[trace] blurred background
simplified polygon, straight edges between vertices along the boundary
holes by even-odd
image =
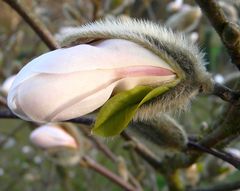
[[[210,71],[217,82],[233,87],[239,76],[236,69],[230,60],[218,36],[207,20],[196,7],[195,1],[143,0],[62,0],[57,1],[43,0],[21,0],[20,3],[30,12],[34,13],[47,27],[55,35],[67,27],[78,26],[98,19],[120,17],[125,18],[129,17],[147,19],[160,24],[166,25],[176,31],[185,32],[188,37],[199,45],[205,53],[205,58],[208,63],[206,67]],[[38,125],[15,119],[0,119],[0,191],[11,191],[39,191],[43,190],[50,191],[76,190],[103,191],[107,190],[116,191],[123,189],[107,179],[82,164],[71,166],[64,166],[57,164],[54,160],[50,160],[47,154],[40,149],[35,147],[29,140],[30,132]],[[4,2],[0,0],[0,68],[1,98],[3,103],[9,89],[6,79],[17,73],[27,62],[49,50],[36,34],[22,18]],[[78,128],[87,143],[82,145],[85,154],[110,170],[126,179],[130,177],[139,184],[142,189],[148,191],[156,191],[167,190],[166,179],[138,155],[134,151],[130,145],[120,137],[109,139],[95,139],[113,152],[115,160],[110,159],[97,147],[96,141],[88,137],[87,133]],[[187,190],[203,186],[207,186],[222,181],[232,181],[240,179],[240,173],[227,163],[208,155],[203,155],[198,162],[187,168],[179,170],[179,175]],[[196,137],[205,135],[212,126],[221,113],[225,103],[217,97],[209,96],[199,96],[194,100],[191,108],[185,112],[181,113],[176,116],[177,121],[183,125],[189,136]],[[219,1],[227,17],[233,22],[239,23],[240,7],[239,1]],[[235,155],[240,156],[240,149],[239,138],[234,138],[234,141],[229,141],[224,147]],[[168,151],[157,148],[163,155]]]

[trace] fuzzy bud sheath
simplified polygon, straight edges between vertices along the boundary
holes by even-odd
[[[127,132],[140,140],[146,145],[159,156],[166,153],[166,151],[177,152],[175,151],[180,151],[186,148],[187,142],[187,135],[183,128],[172,118],[168,115],[166,114],[162,114],[157,117],[153,118],[152,120],[135,122],[130,124],[130,126],[127,130]]]

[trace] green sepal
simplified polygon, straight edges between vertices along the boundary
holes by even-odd
[[[98,135],[106,137],[114,136],[120,134],[127,126],[134,116],[137,110],[141,105],[150,100],[160,95],[169,90],[169,89],[177,84],[177,81],[155,88],[148,86],[138,86],[130,90],[121,92],[117,94],[107,101],[104,105],[100,110],[97,116],[96,121],[92,130],[92,133]]]

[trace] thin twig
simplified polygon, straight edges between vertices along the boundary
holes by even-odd
[[[85,165],[89,168],[93,169],[94,170],[100,174],[106,177],[120,186],[126,190],[131,191],[136,191],[137,189],[133,187],[127,182],[125,181],[120,177],[110,171],[89,157],[85,156],[84,156],[82,160],[83,160],[84,164]]]
[[[125,132],[125,131],[121,133],[121,136],[127,141],[132,141],[134,144],[134,148],[138,154],[152,166],[157,169],[161,171],[162,171],[162,164],[158,158],[156,158],[156,156],[144,145],[129,135]]]
[[[232,165],[238,169],[240,169],[240,159],[235,157],[235,156],[229,154],[224,152],[221,152],[217,150],[210,148],[205,147],[195,142],[191,141],[189,141],[188,144],[188,149],[198,150],[199,151],[211,154],[212,155],[223,160],[228,163]]]
[[[223,10],[215,0],[195,0],[198,5],[199,5],[206,16],[211,23],[214,28],[217,32],[225,46],[233,62],[238,68],[240,71],[240,27],[236,24],[229,21],[224,14]]]
[[[0,107],[0,118],[3,118],[1,119],[5,118],[14,119],[12,118],[17,119],[18,117],[17,116],[13,114],[13,112],[8,108],[4,108],[6,107],[2,108],[4,107]]]
[[[38,35],[47,46],[50,50],[54,50],[58,48],[60,48],[59,47],[54,38],[47,28],[46,27],[33,13],[33,12],[27,9],[26,8],[26,7],[21,4],[20,5],[20,1],[14,0],[2,0],[10,6],[25,20]]]
[[[21,119],[13,113],[9,108],[1,107],[0,108],[0,119]],[[93,118],[88,116],[83,116],[85,117],[74,118],[76,119],[67,120],[66,122],[80,123],[82,124],[91,125],[94,121],[94,119]]]
[[[92,136],[90,132],[90,128],[88,128],[84,125],[81,125],[80,127],[82,131],[85,135],[86,136],[92,141],[97,148],[105,154],[108,158],[114,162],[117,162],[117,158],[118,158],[111,150],[96,137]]]
[[[119,157],[114,154],[105,144],[96,137],[91,135],[89,126],[88,126],[81,124],[80,127],[82,131],[85,135],[86,136],[94,143],[97,148],[105,154],[105,156],[109,158],[112,162],[117,163],[119,162]],[[139,190],[143,190],[140,185],[139,183],[131,173],[131,172],[128,171],[129,181]]]
[[[239,104],[240,92],[234,91],[231,89],[225,86],[218,83],[215,83],[214,85],[214,89],[213,94],[219,97],[224,100],[233,104],[237,105]]]
[[[133,141],[135,144],[134,148],[138,153],[141,156],[155,168],[161,169],[162,164],[153,154],[150,150],[149,150],[143,145],[135,139],[130,136],[125,132],[121,134],[124,139],[128,141]],[[195,143],[191,141],[189,141],[189,148],[192,148],[206,152],[224,160],[229,163],[238,168],[240,167],[240,160],[235,158],[232,156],[218,152],[218,151],[210,149],[201,145]],[[115,162],[116,160],[116,156],[107,148],[101,144],[99,144],[99,140],[95,138],[90,136],[93,141],[95,142],[99,149],[103,151],[109,158]],[[81,117],[79,118],[73,119],[68,121],[68,122],[72,122],[84,124],[88,125],[93,123],[95,119],[86,117]],[[3,108],[5,109],[0,109],[0,118],[17,118],[10,110]]]

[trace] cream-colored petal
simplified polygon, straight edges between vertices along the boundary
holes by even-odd
[[[66,120],[82,116],[95,110],[102,106],[110,97],[112,93],[115,93],[120,92],[125,90],[129,90],[139,85],[145,85],[156,86],[173,80],[177,77],[174,75],[170,75],[172,76],[152,76],[130,77],[121,79],[104,88],[90,96],[89,96],[82,100],[77,101],[72,105],[69,104],[69,107],[65,107],[62,111],[57,112],[55,116],[52,116],[51,121],[59,121]]]
[[[114,91],[114,93],[131,89],[138,85],[143,85],[158,86],[165,82],[171,81],[177,77],[173,74],[160,76],[163,72],[161,68],[147,67],[129,67],[125,68],[106,70],[98,70],[79,72],[64,74],[47,74],[45,73],[36,75],[13,89],[9,95],[8,100],[8,105],[15,114],[26,120],[42,122],[51,121],[62,121],[82,116],[91,112],[99,108],[107,101]]]
[[[89,96],[82,100],[77,101],[73,104],[63,109],[51,116],[50,121],[61,121],[75,118],[80,117],[94,111],[102,106],[110,97],[117,82],[115,82],[113,83],[105,88],[104,88]]]
[[[168,64],[163,60],[159,57],[150,51],[135,43],[126,40],[118,39],[110,39],[99,42],[93,45],[84,44],[68,48],[64,48],[49,52],[42,55],[36,58],[27,64],[21,71],[18,75],[13,85],[14,88],[24,81],[39,73],[54,73],[52,74],[70,73],[80,71],[85,71],[99,69],[108,69],[131,66],[151,66],[167,68],[167,69],[172,70]]]
[[[77,102],[93,94],[101,89],[106,87],[110,84],[117,80],[112,71],[98,70],[94,70],[96,71],[78,72],[66,74],[40,74],[31,78],[20,85],[11,91],[8,100],[8,105],[16,115],[22,117],[23,113],[31,120],[41,122],[48,121],[60,111]],[[92,111],[85,111],[86,114]]]
[[[33,131],[30,136],[30,139],[33,144],[44,149],[48,149],[58,147],[66,147],[77,148],[78,145],[77,144],[74,138],[59,126],[53,125],[43,125],[45,126],[41,126]]]
[[[117,92],[131,89],[138,85],[144,85],[157,86],[167,81],[173,80],[176,76],[170,67],[160,58],[148,50],[135,43],[125,40],[113,39],[96,42],[92,45],[80,45],[69,48],[56,50],[45,54],[35,59],[22,69],[16,78],[14,82],[8,97],[8,105],[15,114],[26,120],[41,122],[61,120],[62,121],[81,116],[89,113],[99,108],[109,99],[112,94]]]

